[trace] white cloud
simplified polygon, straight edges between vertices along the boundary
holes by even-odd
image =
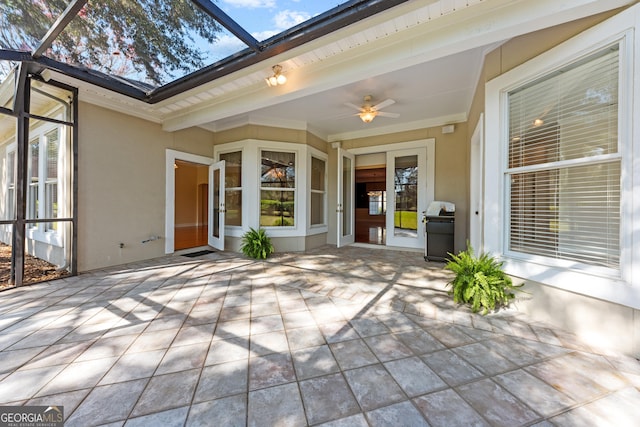
[[[265,31],[264,31],[252,33],[252,36],[258,40],[261,41],[265,40],[281,32],[280,30],[267,30]]]
[[[284,10],[277,13],[274,17],[274,21],[278,29],[284,30],[290,28],[307,20],[311,18],[311,16],[309,13],[301,11],[296,11]]]
[[[277,5],[275,0],[224,0],[224,3],[230,6],[238,8],[249,8],[253,9],[258,8],[273,8]]]
[[[221,35],[218,39],[212,46],[210,49],[211,53],[211,58],[215,61],[220,60],[226,57],[246,48],[247,47],[244,43],[234,36],[230,35]]]

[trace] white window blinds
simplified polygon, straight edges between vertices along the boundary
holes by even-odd
[[[509,251],[543,256],[610,268],[619,269],[620,259],[620,190],[621,166],[618,138],[619,50],[615,45],[508,94],[509,134],[507,180],[510,219],[509,223],[508,245]]]

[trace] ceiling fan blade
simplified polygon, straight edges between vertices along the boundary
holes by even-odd
[[[361,107],[351,103],[344,103],[344,105],[357,110],[360,111],[361,111]]]
[[[394,118],[398,118],[400,115],[401,114],[388,112],[378,111],[377,114],[379,116]]]
[[[376,110],[380,111],[379,110],[395,103],[395,100],[391,99],[385,99],[387,100],[383,101],[372,107],[372,109]]]
[[[359,115],[359,113],[346,113],[344,114],[332,115],[328,117],[323,117],[322,120],[324,121],[328,121],[339,120],[353,117]]]

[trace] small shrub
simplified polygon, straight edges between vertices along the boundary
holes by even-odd
[[[293,226],[293,220],[288,218],[283,217],[279,217],[281,218],[278,218],[274,221],[273,226]]]
[[[242,240],[241,251],[248,257],[256,259],[266,259],[270,254],[274,252],[274,248],[269,237],[267,235],[264,229],[260,228],[257,230],[253,228],[249,228],[251,229],[242,236]]]
[[[279,209],[281,202],[276,200],[264,199],[262,200],[261,201],[261,210],[271,212]]]
[[[293,214],[294,210],[295,202],[293,201],[285,201],[287,202],[282,202],[281,206],[281,210],[290,214],[290,215]]]
[[[513,292],[522,285],[514,286],[510,277],[506,275],[502,269],[502,263],[485,253],[476,258],[471,247],[467,242],[467,250],[461,252],[457,255],[449,254],[451,258],[444,268],[456,273],[454,279],[447,284],[452,288],[449,292],[453,297],[454,302],[459,303],[469,304],[473,312],[479,312],[482,308],[484,314],[506,305],[515,297]]]

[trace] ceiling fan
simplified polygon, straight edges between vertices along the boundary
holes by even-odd
[[[387,99],[377,104],[373,105],[371,104],[372,98],[371,94],[364,97],[364,103],[361,107],[351,103],[345,103],[344,105],[355,109],[359,111],[356,115],[360,117],[362,121],[366,123],[370,123],[377,115],[385,117],[395,118],[399,117],[400,114],[380,111],[380,110],[386,107],[395,103],[394,99]]]

